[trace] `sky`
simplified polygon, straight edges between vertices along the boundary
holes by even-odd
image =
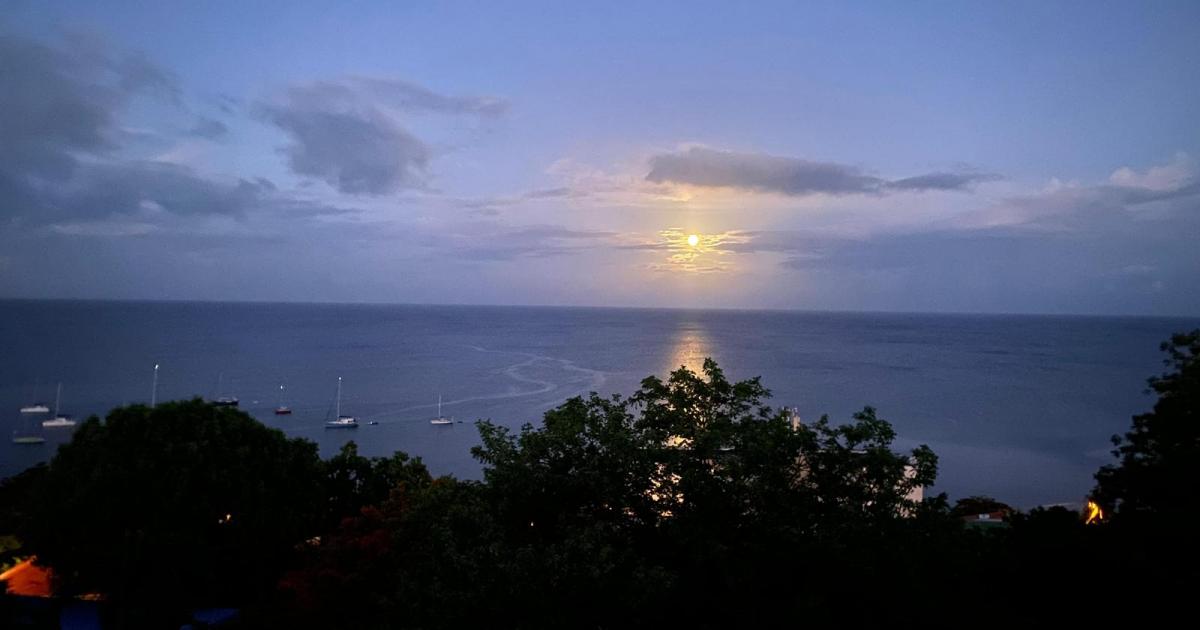
[[[1196,316],[1200,311],[1200,13],[1198,2],[859,2],[801,3],[613,2],[15,2],[0,3],[0,297],[548,305]]]

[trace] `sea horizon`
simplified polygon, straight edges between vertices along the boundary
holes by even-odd
[[[1121,319],[1154,319],[1195,321],[1200,320],[1200,313],[1190,314],[1103,313],[1024,311],[965,311],[841,309],[809,309],[778,307],[660,306],[605,304],[488,303],[461,302],[343,301],[220,299],[159,298],[17,297],[0,297],[0,302],[52,302],[182,304],[237,304],[258,305],[420,307],[538,308],[557,309],[707,312],[781,313],[847,315],[888,315],[990,317],[1023,317]]]

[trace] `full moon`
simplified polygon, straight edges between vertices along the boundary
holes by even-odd
[[[692,234],[687,237],[687,241],[688,245],[692,247],[696,247],[700,240],[699,236],[695,234]]]

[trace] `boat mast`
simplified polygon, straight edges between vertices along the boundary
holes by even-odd
[[[281,409],[283,405],[284,389],[284,384],[281,384],[280,387],[279,402],[279,406]]]
[[[440,393],[439,395],[438,410],[438,418],[442,418],[442,397]]]
[[[156,406],[157,378],[159,368],[159,364],[155,364],[154,366],[152,386],[152,391],[151,406],[152,408]]]
[[[59,382],[57,386],[56,394],[55,413],[55,418],[61,417],[59,412],[60,408],[61,388],[61,382]]]
[[[341,418],[340,409],[340,398],[342,378],[339,375],[338,379],[337,392],[335,410],[335,420],[339,420]]]

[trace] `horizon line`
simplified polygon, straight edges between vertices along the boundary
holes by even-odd
[[[866,315],[974,316],[1092,318],[1123,319],[1163,319],[1200,320],[1200,314],[1093,313],[1073,312],[999,311],[924,311],[853,309],[812,309],[777,307],[654,306],[571,304],[495,303],[445,303],[429,302],[278,300],[156,298],[35,297],[0,296],[0,302],[68,302],[150,304],[239,304],[250,305],[416,307],[488,308],[528,308],[551,309],[716,312]]]

